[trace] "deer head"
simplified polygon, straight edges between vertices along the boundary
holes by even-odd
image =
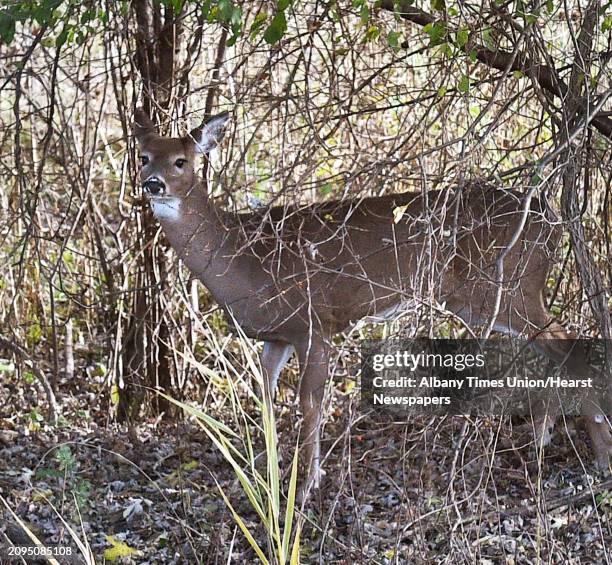
[[[134,133],[139,146],[140,177],[144,194],[150,199],[155,213],[156,203],[179,201],[189,195],[192,188],[197,184],[195,172],[195,159],[197,154],[208,154],[222,141],[229,115],[224,113],[212,117],[190,132],[187,136],[178,138],[160,137],[149,117],[143,110],[137,110],[135,116]],[[156,206],[161,211],[163,206]]]

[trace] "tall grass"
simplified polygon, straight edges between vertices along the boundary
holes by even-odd
[[[278,453],[278,441],[272,403],[265,401],[266,389],[263,372],[259,364],[257,351],[239,329],[238,342],[241,355],[245,362],[242,369],[229,361],[226,365],[228,375],[222,375],[199,362],[190,353],[180,354],[187,363],[216,383],[226,382],[225,392],[234,412],[235,430],[197,408],[179,401],[163,393],[159,394],[191,416],[197,423],[230,466],[252,508],[259,519],[258,526],[249,528],[244,517],[239,514],[230,494],[215,480],[220,493],[235,522],[262,563],[286,564],[298,564],[300,557],[300,538],[303,521],[297,513],[296,500],[298,469],[298,445],[296,445],[292,459],[290,479],[286,492],[283,491]],[[247,397],[255,403],[257,410],[261,412],[261,425],[247,414],[237,387],[238,382],[246,392]],[[256,434],[263,434],[266,462],[265,475],[256,466],[257,450],[254,440]],[[256,390],[250,385],[255,382]],[[245,374],[252,378],[245,379]]]

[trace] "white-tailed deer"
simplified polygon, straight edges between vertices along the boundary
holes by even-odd
[[[368,316],[381,317],[400,312],[406,305],[439,303],[471,326],[484,324],[496,315],[494,329],[515,335],[538,336],[538,346],[549,358],[581,372],[586,362],[561,344],[570,336],[548,313],[543,299],[552,253],[559,241],[561,229],[552,222],[548,209],[538,198],[532,200],[520,237],[504,258],[504,292],[493,311],[499,285],[495,276],[496,259],[517,232],[523,218],[522,194],[475,185],[460,191],[407,193],[315,204],[305,207],[275,206],[247,214],[232,214],[219,209],[208,196],[194,172],[196,154],[207,154],[222,141],[228,114],[214,116],[184,138],[160,138],[147,115],[138,110],[134,131],[140,147],[142,188],[171,245],[191,272],[206,286],[220,306],[230,312],[249,337],[265,341],[261,361],[267,380],[266,401],[270,403],[281,370],[295,349],[301,371],[300,404],[304,419],[302,430],[302,463],[309,471],[310,483],[319,483],[321,404],[329,367],[331,337],[349,327],[351,323]],[[612,449],[612,438],[606,417],[598,407],[591,403],[584,414],[598,463],[607,466]],[[406,207],[400,220],[393,216],[397,207]],[[549,421],[542,423],[542,433],[548,436]]]

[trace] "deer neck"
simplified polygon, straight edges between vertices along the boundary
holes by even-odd
[[[191,272],[204,283],[214,296],[222,291],[221,277],[239,266],[235,264],[236,232],[224,224],[223,219],[226,214],[200,193],[194,190],[186,197],[176,198],[152,199],[151,206],[153,213],[160,223],[171,245]]]

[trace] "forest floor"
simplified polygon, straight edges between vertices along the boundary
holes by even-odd
[[[461,417],[434,418],[412,417],[402,424],[360,412],[357,392],[335,394],[324,434],[326,476],[321,490],[313,496],[305,510],[306,524],[302,536],[301,563],[510,563],[607,563],[612,542],[612,480],[591,467],[586,433],[570,419],[558,428],[552,444],[537,459],[532,445],[518,445],[508,419],[472,420]],[[219,492],[221,486],[246,525],[263,541],[264,531],[229,465],[198,426],[189,421],[171,425],[145,421],[129,434],[124,427],[108,424],[108,413],[91,393],[67,396],[62,405],[62,425],[48,426],[26,407],[30,394],[16,394],[13,384],[6,380],[0,384],[0,495],[20,519],[46,543],[74,544],[62,519],[89,545],[97,560],[120,563],[254,563],[258,561]],[[291,402],[280,403],[277,414],[282,464],[287,469],[297,436],[297,418]],[[8,508],[0,508],[0,542],[26,543],[24,534]],[[263,438],[255,436],[254,445],[263,452]]]

